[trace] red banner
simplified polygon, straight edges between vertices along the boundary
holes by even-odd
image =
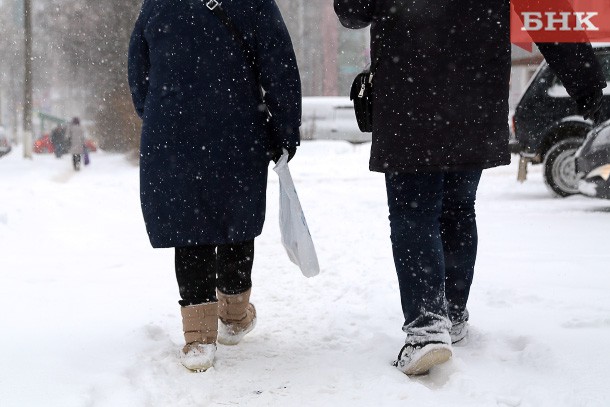
[[[511,0],[511,42],[529,51],[532,51],[532,42],[556,42],[565,43],[588,42],[610,42],[610,0]]]

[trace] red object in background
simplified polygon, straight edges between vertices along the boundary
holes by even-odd
[[[49,134],[45,134],[35,141],[33,148],[34,153],[41,154],[52,153],[54,152],[54,148],[51,142]],[[97,151],[96,144],[90,139],[85,139],[85,145],[89,152],[93,152]]]
[[[95,143],[90,139],[86,139],[85,142],[85,146],[89,152],[95,152],[97,151],[97,147]]]
[[[38,154],[49,153],[53,153],[54,149],[49,136],[48,134],[45,134],[34,142],[33,151]]]

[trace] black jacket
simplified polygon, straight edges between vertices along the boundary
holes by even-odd
[[[371,58],[380,50],[381,59],[373,80],[374,105],[373,136],[370,164],[371,170],[382,172],[406,172],[481,169],[509,164],[508,98],[511,60],[510,33],[510,0],[441,0],[437,1],[367,0],[334,0],[335,11],[344,27],[358,29],[371,25]],[[582,97],[606,86],[600,66],[589,44],[537,44],[549,64],[562,80],[572,97]]]
[[[255,50],[261,73],[261,83],[267,91],[266,101],[273,116],[270,122],[266,123],[266,111],[259,106],[260,100],[253,71],[240,47],[232,38],[228,30],[201,0],[145,0],[131,38],[129,53],[129,81],[135,107],[143,120],[140,167],[140,188],[142,211],[151,243],[155,247],[170,247],[230,243],[250,240],[261,233],[265,215],[265,198],[269,160],[268,151],[280,145],[290,149],[299,144],[299,129],[301,117],[301,92],[299,75],[290,38],[274,0],[223,0],[222,6]]]

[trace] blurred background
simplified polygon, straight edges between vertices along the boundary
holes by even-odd
[[[110,151],[129,151],[138,147],[140,123],[133,110],[126,79],[126,56],[129,37],[141,5],[141,0],[113,0],[93,1],[71,0],[0,0],[0,125],[13,146],[24,142],[24,155],[30,156],[36,141],[64,120],[77,116],[81,117],[88,134],[102,149]],[[368,64],[369,30],[348,30],[341,27],[336,17],[331,0],[277,0],[293,40],[302,78],[303,96],[347,96],[353,77]],[[514,106],[541,59],[539,54],[515,50],[510,104]],[[306,127],[306,138],[314,138],[313,129]],[[316,107],[325,104],[316,98]]]

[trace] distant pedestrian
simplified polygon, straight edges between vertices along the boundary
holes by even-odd
[[[385,173],[392,246],[401,299],[406,339],[395,363],[398,369],[409,375],[426,373],[433,366],[447,361],[452,355],[452,344],[467,336],[469,315],[467,305],[477,253],[477,230],[475,216],[476,192],[483,169],[509,164],[508,96],[511,58],[510,34],[510,4],[508,0],[438,1],[403,2],[394,0],[334,0],[335,10],[343,26],[356,29],[371,26],[371,53],[373,62],[379,57],[373,79],[373,122],[370,170]],[[585,118],[594,117],[601,105],[602,91],[606,84],[601,68],[590,45],[585,43],[576,44],[539,43],[539,49],[577,104],[580,112]]]
[[[256,317],[255,307],[249,302],[255,238],[261,233],[265,217],[267,176],[270,159],[279,157],[285,148],[292,157],[298,145],[301,114],[301,92],[299,75],[291,40],[275,0],[232,0],[219,3],[215,1],[145,0],[132,35],[129,53],[129,82],[136,111],[143,120],[140,159],[141,205],[151,245],[156,248],[175,247],[175,271],[178,282],[185,343],[181,353],[181,362],[187,369],[202,371],[212,366],[217,342],[233,345],[254,328]],[[240,33],[235,33],[223,24],[219,11],[226,14]],[[263,103],[259,83],[267,92]]]
[[[80,120],[78,117],[74,117],[71,122],[68,126],[66,132],[66,138],[70,144],[70,148],[69,152],[72,154],[73,164],[74,170],[79,171],[81,166],[81,158],[84,153],[84,147],[85,142],[84,131],[80,125]]]
[[[67,148],[66,143],[65,135],[66,131],[66,127],[63,125],[57,125],[52,131],[50,137],[53,147],[56,158],[61,158]]]

